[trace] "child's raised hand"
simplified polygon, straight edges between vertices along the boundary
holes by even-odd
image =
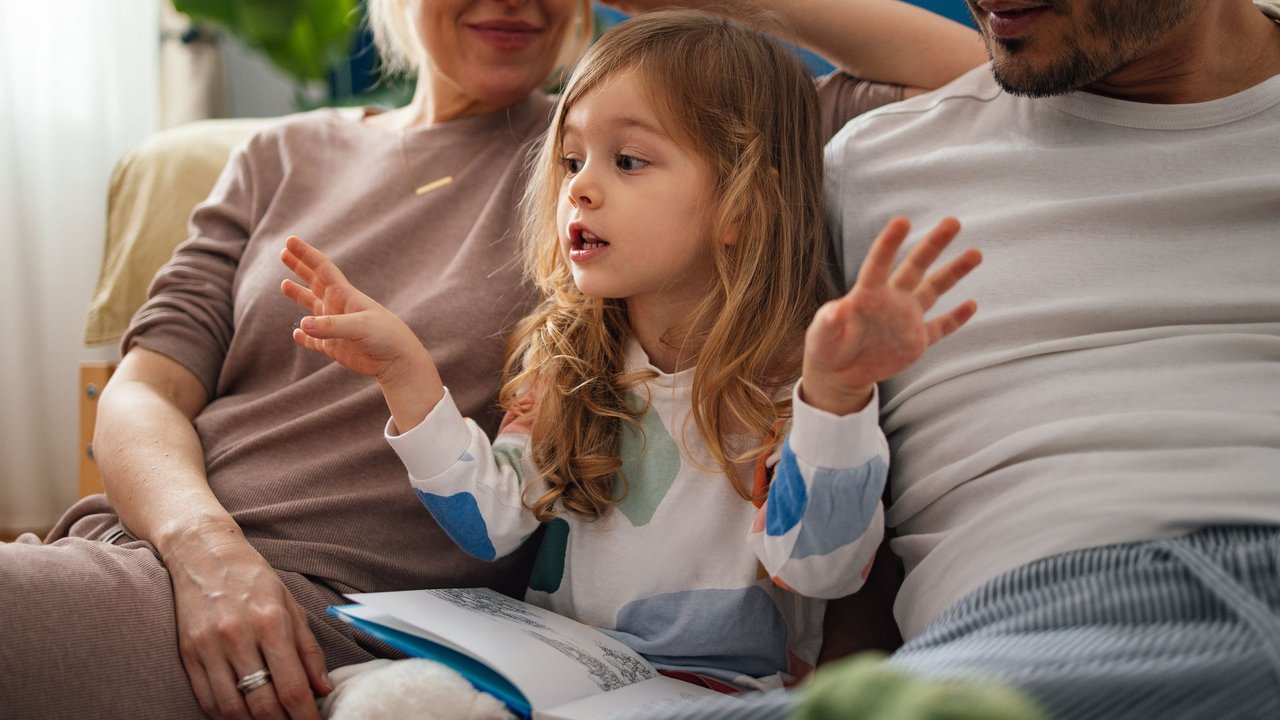
[[[911,227],[905,218],[895,218],[885,227],[872,246],[860,270],[854,287],[844,296],[820,307],[806,333],[801,391],[807,404],[842,416],[862,409],[871,398],[874,385],[904,370],[936,342],[956,330],[973,316],[977,304],[970,300],[927,322],[924,317],[937,300],[980,263],[982,254],[972,247],[926,277],[927,272],[961,228],[955,218],[945,218],[914,248],[896,269],[892,264]]]
[[[292,333],[293,340],[305,348],[322,353],[350,370],[378,379],[398,427],[405,430],[417,425],[444,392],[433,361],[413,331],[394,314],[355,288],[325,255],[298,237],[288,237],[280,259],[304,284],[286,278],[281,284],[282,293],[313,314],[302,319]]]

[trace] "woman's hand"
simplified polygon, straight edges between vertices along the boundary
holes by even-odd
[[[444,389],[434,362],[411,328],[387,309],[355,288],[323,253],[299,238],[289,237],[280,259],[305,285],[286,279],[281,284],[282,293],[313,314],[303,318],[291,336],[301,346],[324,354],[350,370],[375,378],[383,391],[397,428],[402,432],[418,425],[443,396]]]
[[[203,449],[191,423],[208,402],[208,391],[190,370],[165,356],[136,345],[128,351],[99,399],[99,417],[94,436],[95,453],[110,499],[132,534],[151,543],[163,558],[172,586],[180,656],[197,700],[205,712],[217,718],[319,718],[313,693],[329,693],[324,657],[301,610],[271,568],[251,546],[211,490],[205,474]],[[271,683],[242,696],[236,687],[238,679],[264,668],[271,673]]]
[[[806,334],[801,391],[806,403],[841,416],[861,410],[872,397],[874,385],[904,370],[937,341],[955,331],[973,316],[977,304],[970,300],[927,322],[924,317],[940,296],[948,291],[982,261],[978,250],[970,248],[927,277],[926,273],[959,231],[961,225],[953,218],[944,219],[912,250],[895,270],[892,262],[911,228],[905,218],[894,218],[877,237],[861,267],[854,287],[843,297],[825,304],[816,314]]]
[[[325,670],[325,658],[307,624],[306,615],[265,560],[251,547],[236,527],[215,524],[193,529],[166,557],[174,592],[180,655],[202,710],[217,718],[263,718],[319,719],[314,694],[326,694],[333,688]],[[270,672],[268,683],[243,695],[237,687],[238,680],[263,669]]]

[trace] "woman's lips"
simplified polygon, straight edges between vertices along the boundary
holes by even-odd
[[[501,20],[491,20],[469,23],[467,26],[481,41],[494,48],[500,50],[509,51],[525,49],[536,42],[542,34],[542,28],[523,21]]]

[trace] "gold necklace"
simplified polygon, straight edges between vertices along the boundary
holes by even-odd
[[[450,174],[444,176],[425,184],[415,186],[415,182],[412,177],[409,168],[405,138],[406,130],[402,128],[399,132],[399,143],[402,168],[404,175],[409,187],[415,196],[422,196],[454,182],[455,176],[460,174],[469,166],[476,156],[474,155],[469,158]]]

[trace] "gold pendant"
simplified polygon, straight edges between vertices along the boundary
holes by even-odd
[[[443,177],[431,182],[418,187],[414,191],[414,195],[419,196],[424,195],[452,183],[455,178],[451,175]]]

